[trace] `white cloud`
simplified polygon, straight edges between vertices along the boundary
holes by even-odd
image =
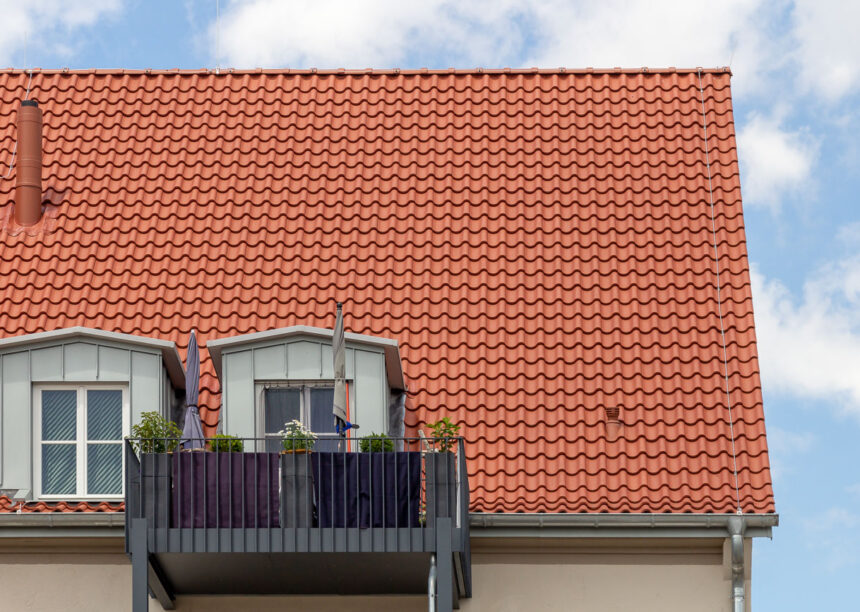
[[[423,0],[415,3],[396,0],[318,0],[314,2],[282,2],[278,0],[233,0],[222,12],[219,59],[234,67],[356,68],[477,66],[606,67],[720,66],[732,63],[735,93],[757,92],[773,96],[775,85],[800,73],[804,88],[833,100],[849,92],[860,80],[860,39],[853,31],[860,19],[860,4],[834,0],[725,0],[721,2],[661,0],[606,0],[602,2],[559,0]],[[214,48],[217,36],[214,21],[209,28],[209,45]]]
[[[744,199],[745,203],[767,205],[776,210],[787,197],[809,191],[811,172],[818,153],[818,144],[806,133],[800,130],[792,131],[784,128],[781,119],[782,112],[777,111],[769,117],[754,113],[737,134],[738,148],[742,172]]]
[[[831,101],[841,98],[860,85],[860,39],[857,35],[857,28],[860,23],[860,3],[855,1],[835,0],[796,0],[793,13],[794,34],[798,42],[795,54],[796,60],[801,68],[801,79],[804,86]]]
[[[779,3],[765,0],[728,0],[720,2],[680,2],[665,0],[631,2],[614,0],[600,3],[571,3],[562,1],[537,3],[535,9],[545,42],[538,46],[534,65],[561,66],[631,67],[644,66],[713,67],[731,64],[734,72],[733,89],[742,91],[762,87],[765,72],[778,67],[782,55],[776,51],[782,42],[768,34],[766,13]]]
[[[485,64],[496,62],[521,43],[518,29],[512,19],[519,3],[503,0],[492,2],[485,0],[465,3],[448,0],[424,0],[420,2],[402,2],[398,0],[380,0],[373,2],[357,2],[346,0],[319,0],[313,3],[286,3],[275,0],[247,0],[232,3],[223,13],[220,37],[221,56],[231,65],[239,67],[276,66],[338,68],[391,67],[407,60],[410,53],[420,49],[430,49],[461,61],[481,61]],[[215,44],[217,35],[214,23],[210,27],[210,43]]]
[[[28,47],[33,48],[37,45],[42,49],[46,47],[60,54],[67,54],[73,40],[71,34],[74,29],[91,25],[99,19],[120,9],[123,0],[31,0],[25,1],[1,0],[0,5],[0,12],[3,18],[3,26],[0,30],[0,66],[15,65],[22,66],[29,63]]]
[[[810,398],[832,398],[837,400],[845,411],[860,417],[860,294],[860,254],[820,268],[805,282],[801,299],[795,299],[779,281],[765,279],[754,266],[751,273],[760,363],[764,387],[770,391],[788,393]]]
[[[223,12],[221,30],[221,56],[234,66],[349,67],[392,67],[417,58],[419,62],[438,57],[455,66],[499,66],[507,64],[551,66],[718,66],[728,64],[734,55],[739,82],[753,83],[766,65],[770,70],[782,55],[774,52],[771,38],[765,35],[762,11],[779,2],[764,0],[730,0],[718,3],[692,2],[679,3],[667,0],[633,2],[616,0],[599,3],[573,3],[562,0],[479,0],[465,3],[452,0],[428,0],[406,3],[395,0],[356,2],[349,0],[320,0],[314,3],[285,3],[274,0],[237,0]],[[211,44],[215,43],[214,23],[210,29]]]

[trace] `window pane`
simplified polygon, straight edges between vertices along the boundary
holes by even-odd
[[[92,495],[100,494],[105,495],[118,495],[122,493],[122,461],[120,444],[87,444],[87,494]]]
[[[76,444],[42,444],[42,493],[51,495],[76,494]]]
[[[300,398],[301,394],[300,389],[274,388],[265,390],[265,433],[275,433],[284,429],[284,424],[289,421],[294,420],[301,420],[300,407]]]
[[[310,388],[311,405],[310,409],[311,431],[318,434],[335,433],[334,419],[332,410],[334,393],[334,388]]]
[[[44,390],[42,394],[42,440],[76,440],[77,391],[73,390]]]
[[[325,436],[327,437],[318,437],[313,450],[316,452],[340,452],[346,450],[347,445],[344,441],[342,446],[340,436],[331,437]],[[356,442],[352,441],[352,449],[357,450]]]
[[[92,440],[118,440],[122,438],[122,392],[118,390],[87,390],[87,439]]]

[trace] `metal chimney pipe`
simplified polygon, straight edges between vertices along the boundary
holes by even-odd
[[[42,212],[42,185],[41,181],[42,165],[42,114],[36,100],[23,100],[18,112],[17,129],[18,129],[16,198],[14,214],[17,223],[24,226],[32,226],[40,220]]]

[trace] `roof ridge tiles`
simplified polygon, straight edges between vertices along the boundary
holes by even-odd
[[[170,75],[206,75],[213,76],[248,75],[270,75],[274,74],[320,76],[358,76],[381,75],[406,76],[460,75],[535,74],[547,75],[560,74],[690,74],[731,74],[731,70],[728,66],[705,68],[650,67],[628,68],[568,68],[564,67],[550,68],[473,68],[405,69],[393,68],[371,69],[264,68],[244,69],[231,68],[167,69],[151,69],[95,68],[81,69],[59,68],[0,68],[0,74],[16,74],[119,75]]]

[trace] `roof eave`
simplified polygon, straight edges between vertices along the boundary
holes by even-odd
[[[730,527],[740,525],[746,537],[772,537],[772,528],[779,525],[779,514],[698,514],[598,513],[470,513],[470,534],[474,537],[508,537],[617,538],[670,538],[674,537],[697,538],[724,538],[730,536]]]

